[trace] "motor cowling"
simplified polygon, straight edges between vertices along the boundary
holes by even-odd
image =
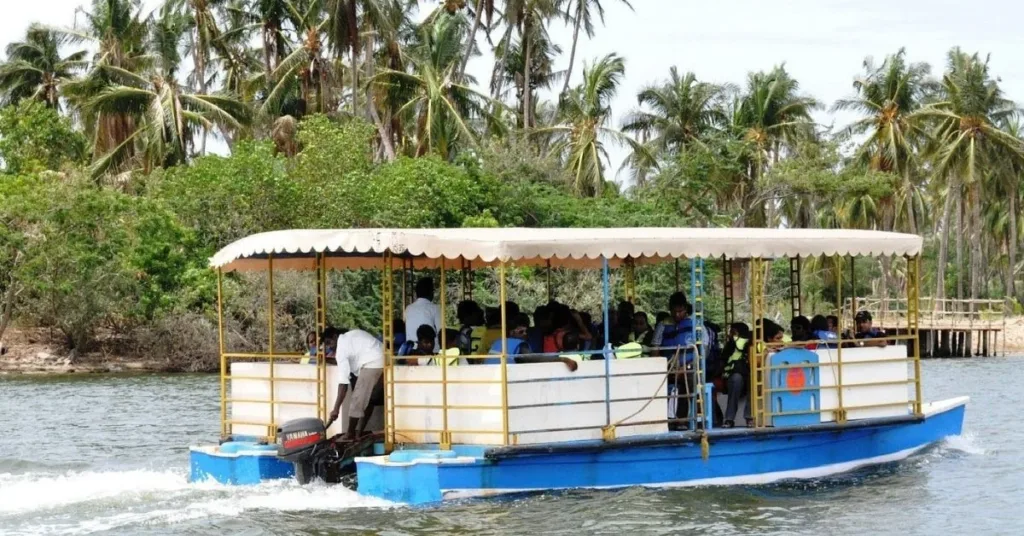
[[[320,479],[330,483],[337,483],[341,479],[338,450],[334,441],[328,437],[324,423],[317,418],[303,418],[285,422],[278,430],[278,458],[293,463],[296,480],[301,484],[306,484],[315,479]]]
[[[304,418],[288,421],[277,429],[278,444],[278,457],[293,462],[309,454],[317,444],[328,441],[326,429],[323,422],[316,418]]]

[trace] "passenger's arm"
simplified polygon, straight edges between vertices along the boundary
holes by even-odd
[[[343,402],[347,394],[348,388],[349,387],[347,383],[339,383],[336,399],[333,410],[331,411],[330,416],[325,428],[329,427],[333,422],[337,420],[340,414],[340,410]]]

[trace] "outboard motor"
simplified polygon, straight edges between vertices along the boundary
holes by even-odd
[[[323,422],[315,418],[304,418],[288,421],[277,429],[278,445],[278,458],[293,463],[297,481],[302,485],[318,478],[330,483],[337,483],[341,481],[340,455],[335,442],[327,437],[326,429]]]

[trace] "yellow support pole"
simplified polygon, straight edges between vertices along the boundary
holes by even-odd
[[[274,442],[276,438],[276,404],[275,406],[276,391],[274,363],[275,342],[274,303],[274,278],[273,255],[271,252],[268,256],[268,335],[269,355],[268,359],[269,367],[269,397],[270,415],[269,438],[270,442]]]
[[[327,418],[327,393],[328,393],[325,349],[321,344],[325,342],[321,338],[326,328],[326,268],[325,257],[324,253],[318,253],[316,259],[316,276],[317,284],[316,307],[316,314],[317,372],[317,402],[318,418],[325,422]]]
[[[389,453],[394,450],[396,435],[395,425],[394,378],[394,351],[393,344],[394,340],[393,309],[394,292],[393,257],[390,251],[386,251],[383,256],[382,283],[382,334],[385,366],[384,370],[385,386],[385,452]],[[403,297],[405,289],[403,268]]]
[[[546,260],[546,287],[548,302],[550,303],[554,297],[552,285],[551,268],[551,264],[550,260]]]
[[[765,425],[761,398],[763,378],[762,372],[767,349],[764,340],[764,327],[761,321],[765,312],[765,297],[763,259],[756,258],[750,260],[750,285],[751,309],[753,320],[753,347],[750,359],[751,377],[748,403],[751,407],[751,414],[754,419],[755,427],[764,427]]]
[[[625,296],[627,301],[635,304],[636,293],[635,288],[635,260],[631,257],[625,258],[624,275]]]
[[[217,308],[220,361],[220,397],[221,439],[225,440],[229,437],[231,432],[227,417],[227,378],[228,374],[224,333],[223,310],[223,271],[218,267],[217,274]]]
[[[913,406],[915,415],[921,416],[923,412],[922,405],[923,401],[922,390],[920,334],[919,326],[920,308],[920,256],[918,255],[907,259],[908,265],[908,333],[913,336],[914,366],[915,401]]]
[[[499,291],[501,326],[501,344],[501,380],[502,402],[502,425],[503,445],[509,445],[509,412],[508,407],[507,342],[507,337],[506,284],[506,261],[502,260],[500,263],[499,274]]]
[[[837,409],[834,413],[836,423],[846,423],[846,412],[843,401],[843,371],[842,354],[843,344],[838,344],[836,350],[836,375]],[[836,267],[836,300],[838,312],[839,324],[837,327],[841,339],[843,333],[842,324],[843,319],[842,306],[842,278],[843,272],[842,257],[837,256],[832,259]],[[856,303],[852,302],[851,309],[851,314],[855,316],[855,312]]]
[[[449,450],[451,447],[451,434],[449,430],[448,409],[448,387],[447,378],[448,358],[446,352],[447,346],[446,303],[447,299],[446,260],[442,255],[440,261],[440,313],[441,317],[440,322],[440,334],[441,350],[440,354],[442,378],[441,377],[442,397],[442,430],[439,443],[442,450]]]

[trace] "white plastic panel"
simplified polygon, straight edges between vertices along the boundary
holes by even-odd
[[[885,347],[843,348],[842,354],[843,407],[852,408],[860,405],[893,404],[885,407],[858,409],[847,409],[847,420],[908,415],[911,411],[913,384],[907,383],[912,377],[909,371],[910,361],[886,361],[908,358],[907,346],[892,345]],[[819,349],[820,373],[822,422],[835,422],[834,413],[829,411],[838,407],[838,390],[839,366],[829,365],[838,361],[837,349]],[[905,382],[900,384],[886,385],[860,386],[855,384],[876,383],[881,382]]]

